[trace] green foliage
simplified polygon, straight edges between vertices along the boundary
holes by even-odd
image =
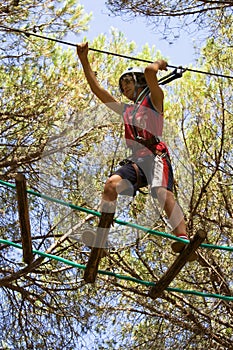
[[[127,0],[108,0],[106,4],[111,13],[116,16],[119,15],[128,20],[133,19],[138,16],[144,17],[145,21],[152,26],[152,30],[156,30],[163,35],[163,39],[168,41],[171,45],[178,38],[183,31],[187,32],[191,34],[196,33],[202,38],[200,32],[206,37],[217,37],[218,35],[219,28],[225,33],[224,28],[228,29],[232,24],[232,1],[230,0],[222,2],[222,1],[213,2],[205,1],[176,0],[170,1],[157,0],[155,4],[153,1]]]
[[[27,266],[23,263],[21,252],[2,244],[0,248],[1,322],[3,331],[0,340],[5,348],[50,349],[87,349],[94,346],[99,349],[170,349],[175,347],[179,349],[229,348],[232,343],[232,326],[228,320],[232,310],[231,304],[210,298],[205,299],[166,292],[158,300],[150,300],[146,286],[99,275],[95,286],[83,283],[83,272],[56,261],[35,257],[34,265]],[[26,175],[28,187],[74,204],[98,210],[103,185],[110,172],[117,168],[119,160],[127,156],[128,152],[122,139],[124,132],[121,120],[91,94],[75,52],[48,41],[6,32],[0,65],[1,106],[0,110],[1,132],[0,179],[12,182],[19,171]],[[176,195],[184,210],[189,234],[193,235],[200,226],[208,232],[208,243],[232,245],[232,142],[231,81],[185,72],[182,79],[164,88],[166,96],[165,125],[164,139],[169,143],[176,180]],[[81,241],[82,229],[97,226],[97,218],[30,195],[29,202],[33,248],[52,253],[85,265],[90,251]],[[157,281],[171,264],[174,258],[169,241],[128,227],[115,224],[111,231],[112,246],[109,257],[102,259],[100,268],[150,281]],[[231,293],[232,258],[229,252],[200,249],[198,262],[186,265],[170,286],[227,295]],[[148,195],[139,194],[135,199],[120,196],[115,217],[162,231],[170,231],[167,220],[156,201]],[[74,2],[37,1],[33,4],[46,7],[45,16],[54,16],[39,29],[51,31],[60,22],[60,37],[75,29],[85,29],[88,18]],[[108,55],[90,52],[90,61],[99,81],[118,98],[121,98],[118,87],[119,74],[133,62]],[[203,48],[203,57],[200,63],[201,69],[232,75],[232,58],[226,46],[232,36],[231,29],[217,40],[209,40]],[[15,190],[0,186],[0,237],[17,242],[21,242]],[[89,46],[127,55],[135,55],[135,43],[128,43],[121,32],[113,29],[109,39],[100,34]],[[7,19],[17,24],[33,23],[31,2],[23,1]],[[137,56],[150,60],[161,57],[161,53],[146,45]],[[16,10],[22,10],[22,15],[16,21]],[[12,45],[17,41],[21,44],[16,47]],[[10,2],[5,2],[5,6],[12,6]]]

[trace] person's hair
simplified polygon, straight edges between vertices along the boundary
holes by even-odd
[[[142,87],[146,87],[147,85],[146,80],[144,74],[139,73],[135,73],[135,74],[137,81],[138,86]]]

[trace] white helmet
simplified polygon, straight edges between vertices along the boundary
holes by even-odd
[[[125,75],[129,75],[133,76],[133,77],[136,87],[146,87],[147,84],[144,75],[144,68],[140,67],[129,67],[122,73],[119,79],[119,87],[121,92],[123,92],[121,84],[121,80]]]

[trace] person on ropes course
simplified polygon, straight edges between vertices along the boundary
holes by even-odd
[[[165,211],[173,230],[174,235],[180,238],[188,239],[186,232],[186,226],[181,208],[175,200],[173,192],[173,173],[168,149],[165,143],[160,140],[162,135],[163,123],[163,105],[164,95],[157,79],[157,72],[160,70],[167,70],[167,62],[162,59],[148,65],[144,69],[140,68],[129,68],[120,75],[119,82],[119,88],[123,95],[134,103],[127,104],[120,102],[99,84],[95,74],[90,65],[88,58],[88,43],[77,44],[77,53],[82,65],[85,76],[90,87],[93,93],[108,107],[117,113],[123,116],[126,143],[132,152],[132,157],[121,162],[121,167],[112,174],[105,183],[101,204],[101,214],[98,229],[110,228],[113,221],[118,194],[130,194],[135,195],[137,190],[150,184],[152,196],[157,197],[160,204]],[[172,248],[175,253],[181,252],[186,245],[181,241],[177,241],[172,244]]]

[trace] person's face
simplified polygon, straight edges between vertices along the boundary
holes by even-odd
[[[134,99],[135,83],[132,75],[128,74],[126,75],[124,75],[121,79],[121,85],[122,91],[124,95],[125,96],[129,99],[132,100]]]

